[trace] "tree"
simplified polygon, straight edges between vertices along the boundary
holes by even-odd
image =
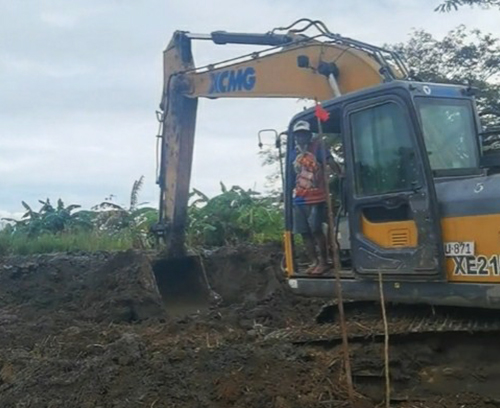
[[[455,10],[455,11],[459,9],[459,7],[468,6],[479,6],[483,8],[487,8],[496,7],[500,8],[500,0],[446,0],[436,8],[435,11],[444,12],[449,12]]]
[[[279,155],[279,151],[276,147],[272,146],[265,146],[258,154],[261,160],[262,165],[271,168],[272,172],[266,176],[266,188],[270,189],[272,194],[276,195],[281,192],[282,184],[282,178],[280,168]],[[286,142],[287,141],[283,141],[282,150],[282,160],[285,160]]]
[[[456,29],[451,31],[441,40],[436,39],[429,33],[423,30],[414,31],[411,39],[406,43],[401,43],[390,47],[406,57],[407,62],[415,77],[423,81],[458,84],[469,84],[477,89],[476,99],[480,110],[493,110],[500,111],[500,40],[489,34],[484,34],[479,30],[467,30],[464,26],[460,26]]]

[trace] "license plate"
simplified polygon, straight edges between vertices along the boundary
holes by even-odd
[[[445,255],[450,257],[455,256],[471,256],[475,255],[475,247],[474,242],[445,242],[444,247],[445,251]]]

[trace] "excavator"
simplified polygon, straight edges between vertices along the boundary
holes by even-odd
[[[293,232],[293,191],[295,180],[292,158],[295,147],[293,125],[299,121],[307,121],[315,134],[340,134],[343,156],[341,205],[336,214],[335,236],[344,256],[340,273],[343,297],[356,301],[375,301],[379,299],[379,279],[383,277],[386,302],[452,307],[500,309],[500,157],[495,148],[485,148],[484,140],[498,140],[499,129],[483,129],[474,97],[475,91],[471,86],[425,83],[416,79],[397,53],[333,33],[320,21],[301,19],[289,26],[258,34],[217,31],[207,35],[176,31],[164,54],[164,86],[159,116],[160,128],[158,139],[160,150],[158,183],[160,187],[159,221],[155,229],[172,264],[166,277],[170,293],[195,292],[194,285],[200,274],[195,261],[181,262],[186,255],[184,244],[198,98],[301,98],[316,101],[328,112],[328,119],[320,124],[313,108],[301,112],[292,118],[285,133],[286,143],[284,178],[284,253],[286,277],[291,290],[299,295],[330,298],[335,296],[335,279],[331,274],[311,277],[304,273],[297,256],[298,251]],[[194,40],[212,42],[219,45],[244,44],[260,48],[240,57],[200,67],[195,67],[191,46]]]

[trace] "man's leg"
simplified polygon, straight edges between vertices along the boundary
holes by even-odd
[[[310,214],[310,207],[306,205],[294,205],[293,222],[293,226],[294,234],[300,234],[303,239],[307,255],[310,265],[306,273],[308,273],[315,269],[318,263],[317,252],[315,246],[315,238],[311,232],[308,219]]]
[[[311,264],[309,269],[308,267],[308,272],[314,268],[318,265],[318,260],[317,253],[315,245],[315,240],[312,234],[308,233],[304,234],[301,234],[305,245],[308,258]]]
[[[325,236],[323,232],[321,232],[315,234],[315,240],[319,248],[320,258],[319,256],[320,265],[327,265],[328,260],[327,253],[327,241]]]
[[[314,238],[317,245],[319,249],[320,256],[318,265],[313,272],[313,274],[322,274],[328,270],[328,247],[327,240],[323,231],[323,224],[326,220],[326,207],[325,203],[315,204],[309,218],[311,230],[315,231],[314,232]]]

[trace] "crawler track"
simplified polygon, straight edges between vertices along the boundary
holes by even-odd
[[[500,332],[500,312],[479,309],[441,308],[422,307],[401,305],[390,305],[387,310],[389,334],[391,336],[407,336],[412,334],[453,333],[475,333]],[[270,341],[275,340],[288,341],[294,343],[303,343],[337,341],[341,340],[341,332],[336,313],[336,306],[332,305],[324,309],[318,317],[319,322],[292,327],[274,331],[268,334],[265,339]],[[379,306],[373,303],[363,302],[348,303],[346,310],[346,324],[349,338],[353,341],[384,336],[384,328]]]

